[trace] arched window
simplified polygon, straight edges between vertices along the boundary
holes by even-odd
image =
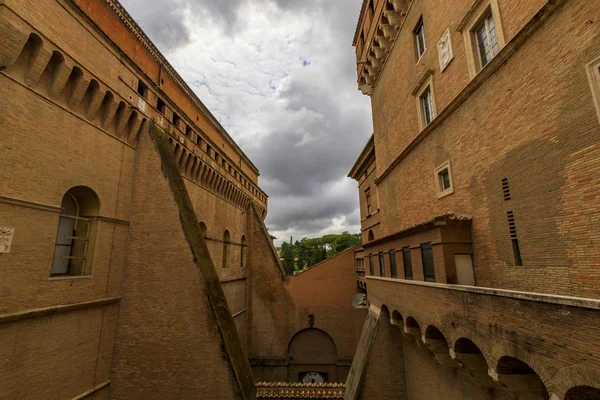
[[[227,268],[228,267],[227,262],[229,257],[230,239],[230,234],[228,230],[225,230],[223,238],[223,268]]]
[[[74,187],[65,194],[62,200],[51,273],[50,276],[78,276],[91,274],[91,256],[93,248],[93,231],[95,220],[99,210],[99,203],[97,195],[90,189],[86,187]]]
[[[242,235],[241,242],[241,268],[245,268],[246,266],[246,248],[247,244],[246,243],[246,239],[245,235]]]
[[[370,230],[368,234],[368,241],[370,241],[374,240],[374,235],[372,230]]]

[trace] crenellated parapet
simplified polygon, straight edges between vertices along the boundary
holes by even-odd
[[[358,86],[362,93],[366,95],[371,95],[374,87],[385,64],[389,54],[395,42],[412,0],[364,0],[353,43],[356,50],[357,64]]]

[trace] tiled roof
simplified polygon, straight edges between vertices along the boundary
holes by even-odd
[[[426,221],[410,226],[406,228],[383,237],[381,237],[369,242],[363,243],[363,248],[365,248],[378,244],[386,242],[388,240],[399,237],[406,236],[415,232],[432,228],[439,224],[439,222],[453,221],[462,222],[471,222],[473,218],[469,215],[463,215],[451,213],[447,213],[435,217]]]
[[[340,400],[344,398],[345,385],[341,383],[310,383],[288,382],[260,382],[256,384],[257,392],[257,399],[270,399],[274,400],[287,399],[336,399]]]

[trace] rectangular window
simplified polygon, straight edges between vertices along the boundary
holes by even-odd
[[[403,257],[403,264],[405,279],[409,279],[412,280],[413,278],[412,262],[411,253],[410,247],[404,247],[403,249],[402,247]]]
[[[440,186],[441,191],[446,191],[444,190],[450,189],[451,185],[450,184],[450,177],[448,169],[447,168],[443,170],[438,174]]]
[[[174,111],[172,119],[172,122],[177,128],[180,120],[180,118]]]
[[[383,277],[385,276],[385,258],[383,253],[381,251],[379,254],[379,260],[380,276]]]
[[[147,98],[148,92],[148,88],[140,79],[138,82],[138,86],[137,91],[139,95],[145,98]]]
[[[436,282],[435,275],[434,260],[433,256],[432,245],[429,243],[421,244],[422,261],[424,276],[425,281],[430,282]]]
[[[476,26],[475,31],[474,29],[479,58],[481,68],[485,67],[499,51],[499,46],[495,24],[491,10],[484,16],[484,17],[480,24]]]
[[[433,101],[431,87],[427,87],[423,92],[420,97],[421,108],[423,124],[423,127],[425,127],[431,123],[435,116],[434,114]]]
[[[166,105],[164,101],[162,99],[158,98],[157,103],[157,109],[161,114],[165,115],[166,113]]]
[[[414,30],[415,43],[417,59],[418,61],[424,53],[426,49],[425,41],[424,26],[422,16]]]
[[[587,65],[588,80],[589,79],[592,91],[592,94],[598,116],[600,119],[600,56]]]
[[[454,191],[450,161],[448,160],[436,168],[435,168],[434,172],[437,186],[436,188],[437,194],[438,199],[446,196],[450,194],[454,193]]]
[[[398,277],[397,275],[396,258],[394,249],[389,251],[390,268],[391,276],[392,278],[396,278]]]
[[[374,276],[374,269],[373,256],[371,253],[369,256],[369,263],[370,275],[373,276]]]
[[[371,201],[370,191],[368,188],[365,192],[366,201],[367,211],[367,216],[369,216],[372,214]]]

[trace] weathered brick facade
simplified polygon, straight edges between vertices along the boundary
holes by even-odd
[[[267,211],[267,196],[258,186],[258,170],[116,0],[4,0],[0,6],[0,300],[0,399],[167,398],[253,399],[256,395],[253,372],[265,381],[297,381],[308,371],[325,372],[331,382],[341,382],[346,378],[366,311],[352,309],[351,298],[356,289],[352,250],[297,276],[285,278],[264,223]],[[292,340],[301,332],[319,335],[315,344]],[[322,364],[322,350],[334,348],[328,364]],[[299,355],[294,362],[288,362],[291,344]],[[60,253],[67,240],[70,253]]]
[[[357,277],[359,285],[364,285],[379,324],[398,324],[403,350],[394,352],[405,366],[405,386],[392,396],[388,384],[374,385],[369,369],[385,371],[386,360],[376,355],[380,340],[392,340],[372,327],[363,332],[357,353],[374,340],[368,362],[355,361],[350,377],[358,382],[364,374],[363,398],[468,399],[582,399],[600,398],[599,338],[595,329],[600,295],[600,215],[598,79],[600,3],[575,0],[559,1],[468,0],[452,2],[392,0],[364,0],[355,38],[359,88],[372,99],[374,134],[349,174],[358,181],[362,212],[366,207],[365,191],[377,194],[378,213],[362,213],[363,248],[356,253],[357,265],[363,264],[367,278]],[[390,251],[394,251],[398,278],[392,278]],[[405,275],[406,253],[411,258],[412,276]],[[360,389],[347,391],[347,399],[360,397]],[[476,287],[493,288],[480,295]],[[375,225],[379,227],[371,238],[368,231]],[[456,284],[474,287],[464,292]],[[563,296],[577,297],[556,303]],[[508,302],[503,297],[526,300]],[[346,388],[357,388],[349,379]],[[432,325],[431,338],[424,331]],[[368,261],[373,255],[373,273]],[[530,292],[548,294],[539,298]],[[559,323],[559,315],[570,316]]]

